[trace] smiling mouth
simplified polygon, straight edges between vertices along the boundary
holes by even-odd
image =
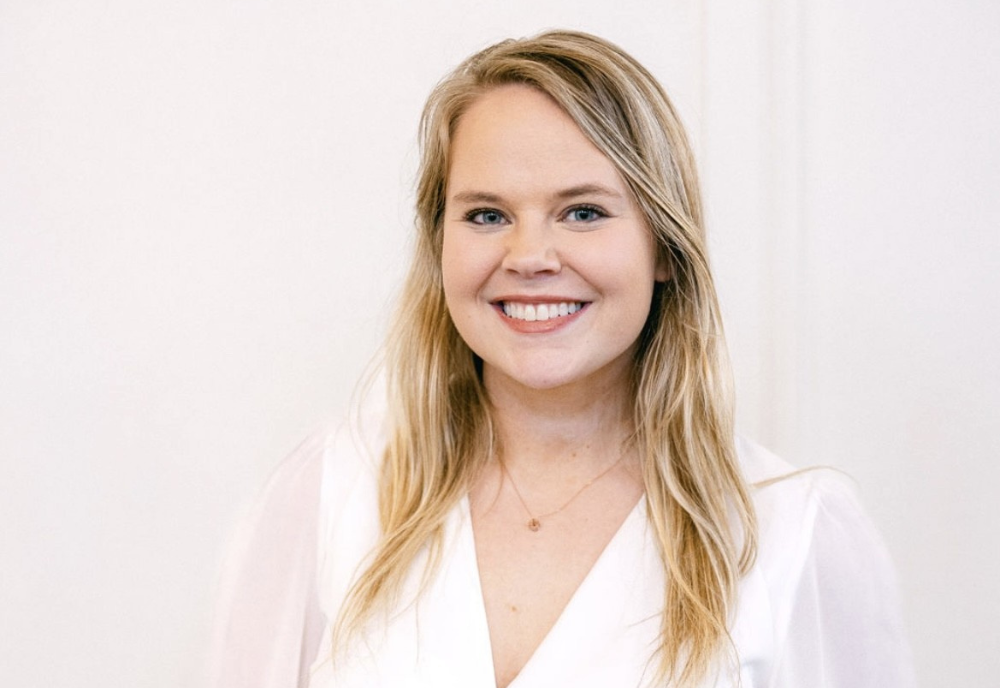
[[[564,317],[574,314],[587,306],[589,302],[563,302],[532,304],[527,304],[512,302],[500,302],[499,305],[507,318],[529,322],[544,321]]]

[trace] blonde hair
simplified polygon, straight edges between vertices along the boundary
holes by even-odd
[[[402,582],[423,549],[430,547],[430,571],[439,558],[446,516],[468,490],[476,474],[491,459],[497,441],[477,359],[458,334],[446,309],[441,272],[442,226],[451,139],[459,119],[474,100],[493,87],[524,83],[550,96],[617,168],[645,217],[661,258],[669,267],[670,280],[655,288],[650,314],[639,340],[632,377],[634,441],[642,460],[649,523],[662,556],[666,585],[657,666],[659,679],[687,686],[711,673],[730,644],[727,628],[739,578],[751,567],[756,551],[756,517],[735,453],[730,379],[719,309],[708,262],[696,170],[685,132],[662,87],[638,62],[611,43],[581,32],[553,31],[529,39],[503,41],[468,58],[432,91],[421,120],[422,160],[417,185],[417,246],[386,352],[389,405],[389,429],[380,487],[381,539],[347,599],[338,621],[336,639],[360,630],[373,613],[393,606]]]

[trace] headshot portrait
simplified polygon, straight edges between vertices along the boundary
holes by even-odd
[[[706,2],[367,3],[11,3],[0,9],[0,92],[7,94],[0,136],[0,315],[5,323],[0,409],[6,525],[2,681],[6,685],[244,688],[621,688],[928,688],[991,684],[996,662],[1000,512],[994,504],[1000,371],[992,350],[1000,335],[993,262],[1000,257],[996,173],[1000,11],[989,3],[886,5],[760,2],[737,8]]]

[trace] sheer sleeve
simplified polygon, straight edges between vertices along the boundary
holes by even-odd
[[[803,542],[800,575],[788,592],[781,612],[783,637],[779,637],[771,688],[911,688],[915,685],[910,653],[902,622],[893,566],[879,536],[860,506],[850,486],[836,479],[819,481],[822,487],[816,486],[804,524],[808,536]]]
[[[325,620],[317,600],[317,537],[320,488],[326,432],[309,438],[277,468],[239,532],[224,569],[218,596],[208,670],[208,688],[300,688],[308,684],[308,670],[317,653]]]

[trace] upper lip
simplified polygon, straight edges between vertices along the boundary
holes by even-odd
[[[542,296],[511,295],[505,295],[491,299],[489,303],[518,303],[528,305],[559,303],[563,302],[568,303],[588,303],[588,300],[575,297],[540,295]]]

